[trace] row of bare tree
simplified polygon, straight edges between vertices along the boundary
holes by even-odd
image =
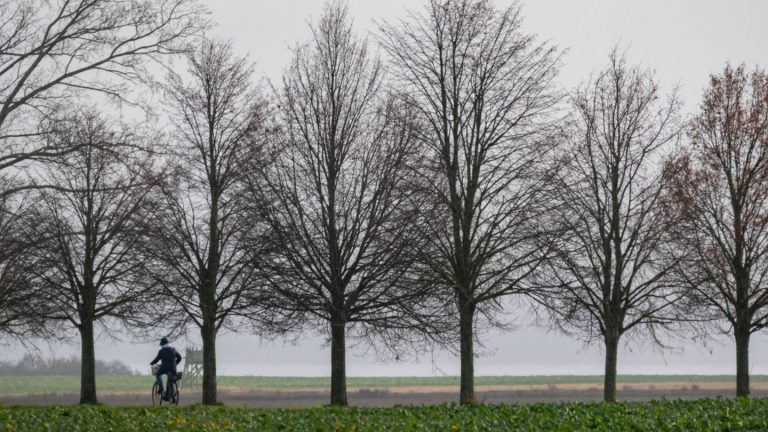
[[[38,2],[10,0],[0,4],[0,178],[0,335],[24,340],[62,336],[77,328],[82,346],[81,403],[96,403],[94,335],[98,326],[146,335],[176,334],[191,327],[199,329],[204,351],[203,403],[216,404],[216,338],[221,329],[272,336],[317,333],[327,336],[331,350],[331,404],[347,405],[345,349],[354,340],[392,357],[442,347],[457,351],[461,362],[460,403],[474,403],[474,347],[478,328],[504,325],[501,313],[537,313],[549,323],[588,342],[601,340],[605,348],[605,400],[616,399],[617,352],[624,334],[665,344],[671,332],[690,331],[691,336],[716,328],[736,337],[737,395],[749,395],[749,338],[768,324],[768,289],[764,283],[768,245],[768,74],[730,66],[712,78],[696,115],[684,119],[677,92],[663,93],[653,72],[630,64],[614,49],[608,65],[568,95],[558,90],[555,82],[562,52],[524,32],[518,3],[499,10],[490,0],[429,0],[425,8],[395,23],[380,23],[376,39],[382,59],[356,34],[344,3],[329,3],[307,42],[297,45],[281,81],[261,90],[255,83],[252,63],[235,55],[229,43],[205,38],[204,12],[192,1],[65,0]],[[143,109],[157,105],[166,128],[158,129],[145,122],[120,122],[83,100],[97,94]],[[157,65],[168,65],[177,53],[185,59],[186,70],[168,67],[165,79],[155,80]],[[161,94],[161,103],[132,94]]]

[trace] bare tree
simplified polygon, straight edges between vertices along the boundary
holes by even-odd
[[[736,396],[748,396],[750,392],[749,377],[749,343],[751,334],[768,327],[768,287],[765,280],[768,275],[768,75],[760,69],[748,74],[743,66],[735,68],[728,65],[721,74],[712,76],[698,113],[690,125],[690,144],[670,164],[666,175],[673,188],[669,201],[676,217],[676,242],[685,256],[679,274],[692,291],[690,301],[700,306],[704,318],[714,318],[727,325],[721,331],[734,335],[736,344]]]
[[[262,103],[252,84],[253,67],[246,59],[235,57],[229,43],[204,40],[200,48],[187,56],[189,78],[175,74],[170,77],[168,96],[178,143],[173,155],[179,162],[179,173],[155,195],[156,207],[148,225],[147,254],[153,257],[153,278],[163,289],[164,295],[172,300],[169,310],[159,315],[162,319],[173,321],[174,311],[182,310],[181,326],[191,323],[200,329],[203,349],[203,404],[217,404],[216,369],[216,337],[221,327],[232,327],[248,310],[245,294],[255,282],[250,256],[260,251],[254,248],[249,249],[243,231],[244,196],[241,192],[241,181],[253,150],[254,138],[263,123]]]
[[[272,163],[251,181],[254,201],[266,203],[263,213],[273,231],[274,253],[259,264],[270,277],[272,297],[265,300],[284,317],[292,317],[306,328],[330,335],[331,359],[331,405],[347,405],[346,376],[346,346],[348,340],[360,341],[374,347],[395,349],[404,341],[416,341],[418,332],[429,328],[428,302],[424,299],[425,285],[416,284],[413,272],[413,243],[419,239],[408,220],[420,217],[414,207],[405,168],[413,158],[414,128],[406,117],[409,110],[395,102],[382,87],[383,72],[380,62],[368,53],[367,43],[355,36],[346,6],[334,1],[327,5],[307,44],[297,47],[279,90]]]
[[[29,194],[22,196],[18,195],[14,197],[7,196],[0,198],[0,340],[8,338],[25,343],[29,341],[30,336],[39,337],[45,334],[46,327],[44,321],[48,304],[33,283],[33,270],[37,262],[32,251],[41,237],[35,224],[31,224],[29,215],[31,207],[34,203]]]
[[[560,61],[556,49],[524,33],[518,3],[499,11],[487,0],[429,0],[425,12],[412,14],[398,25],[383,24],[379,41],[388,54],[403,93],[410,96],[405,100],[428,127],[419,139],[427,154],[422,167],[414,172],[428,187],[429,200],[439,202],[441,216],[420,236],[432,240],[421,254],[421,260],[429,269],[434,281],[453,295],[460,322],[461,383],[460,403],[474,403],[474,337],[479,318],[495,324],[494,314],[501,308],[501,297],[528,292],[529,278],[541,261],[541,250],[536,245],[539,234],[535,224],[543,208],[539,199],[543,188],[539,161],[549,148],[543,139],[547,117],[559,97],[550,89]]]
[[[101,93],[125,101],[129,84],[149,79],[148,61],[185,50],[188,37],[207,24],[201,18],[201,10],[193,0],[0,0],[0,174],[8,175],[7,169],[28,160],[47,160],[72,150],[60,145],[71,144],[41,137],[50,129],[38,127],[40,119],[54,112],[72,96],[87,91]]]
[[[542,272],[545,289],[536,292],[559,326],[567,332],[577,334],[587,341],[602,340],[605,350],[604,401],[616,401],[617,354],[620,340],[627,332],[645,330],[654,338],[657,327],[674,322],[671,306],[682,298],[669,274],[677,261],[669,258],[668,244],[670,220],[666,216],[661,200],[666,185],[657,166],[665,146],[675,142],[680,130],[678,118],[680,103],[675,92],[663,99],[653,72],[628,66],[624,57],[614,49],[611,53],[609,66],[577,89],[572,99],[573,118],[566,130],[563,149],[558,155],[559,166],[553,179],[552,202],[555,206],[553,236],[549,241],[555,248],[547,259],[546,272]]]
[[[100,116],[90,111],[65,116],[59,120],[55,133],[46,135],[48,139],[60,141],[49,145],[76,147],[76,151],[69,153],[56,164],[49,164],[41,176],[57,190],[39,190],[40,203],[35,207],[35,219],[45,238],[35,249],[40,265],[35,273],[35,284],[51,306],[47,319],[59,321],[78,330],[81,339],[82,363],[80,403],[96,403],[94,332],[95,323],[107,326],[106,319],[118,320],[129,327],[140,319],[146,289],[139,279],[143,273],[144,257],[136,253],[145,198],[155,179],[146,152],[142,151],[140,137],[127,130],[115,130]]]

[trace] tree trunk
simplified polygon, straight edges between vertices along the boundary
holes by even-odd
[[[80,404],[96,404],[97,400],[95,374],[95,360],[94,337],[94,324],[92,318],[87,318],[82,320],[80,327],[81,343],[81,376],[80,399]]]
[[[344,406],[348,405],[346,385],[346,369],[345,346],[345,323],[331,323],[331,405]]]
[[[474,373],[473,332],[474,306],[468,303],[461,306],[460,317],[460,358],[461,366],[460,389],[460,405],[476,404],[474,389]]]
[[[749,357],[749,348],[750,334],[748,326],[738,326],[735,333],[736,341],[736,397],[748,397],[750,394]]]
[[[202,403],[206,405],[213,405],[217,404],[217,383],[216,360],[216,333],[215,324],[205,321],[201,329],[203,357]]]
[[[605,338],[605,360],[604,383],[604,402],[615,402],[616,400],[617,359],[619,338],[614,336],[609,336]]]

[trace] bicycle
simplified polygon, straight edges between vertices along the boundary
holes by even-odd
[[[155,381],[152,387],[152,405],[161,406],[165,402],[178,406],[180,395],[179,389],[177,384],[182,378],[182,372],[177,372],[173,378],[170,374],[166,374],[166,386],[170,385],[171,397],[167,401],[163,399],[162,395],[158,394],[159,387],[157,382]],[[151,368],[153,378],[160,367],[159,363],[151,366]]]

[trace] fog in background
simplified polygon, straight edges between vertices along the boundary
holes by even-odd
[[[571,89],[607,63],[609,50],[615,46],[626,49],[629,62],[655,69],[662,85],[669,89],[679,83],[687,114],[696,109],[709,74],[720,72],[727,62],[768,68],[768,25],[768,2],[761,0],[644,0],[530,0],[523,3],[524,29],[565,49],[559,81],[565,89]],[[322,0],[204,0],[217,24],[214,35],[232,39],[237,54],[248,54],[256,63],[257,72],[277,85],[290,55],[289,48],[309,37],[308,20],[319,17],[323,4]],[[517,330],[509,332],[492,331],[482,335],[475,367],[476,375],[601,374],[604,362],[599,346],[586,347],[579,341],[530,325],[534,318],[522,310],[510,312],[509,319],[517,324]],[[282,375],[305,376],[330,375],[330,354],[321,337],[309,336],[290,343],[263,341],[253,336],[222,333],[217,346],[217,368],[220,375]],[[620,352],[618,374],[735,374],[735,347],[729,338],[720,338],[707,346],[671,339],[668,343],[678,349],[661,351],[650,344],[631,345]],[[362,348],[351,347],[347,367],[348,376],[459,375],[459,360],[447,353],[422,356],[418,361],[382,362]],[[375,20],[395,20],[406,15],[406,9],[419,10],[423,0],[349,0],[349,7],[359,33],[376,32]],[[134,369],[148,373],[148,364],[158,349],[157,343],[133,343],[126,334],[121,342],[103,335],[96,341],[96,358],[107,361],[120,360]],[[768,374],[768,338],[764,332],[752,337],[750,358],[752,374]],[[73,344],[39,344],[40,353],[46,356],[79,355],[79,345]],[[0,348],[0,361],[16,361],[27,352],[20,344]],[[182,353],[186,345],[200,344],[192,334],[189,339],[171,341]],[[510,2],[498,0],[501,6]]]

